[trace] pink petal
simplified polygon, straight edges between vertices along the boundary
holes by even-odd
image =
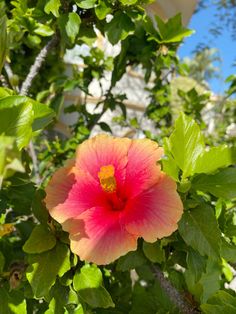
[[[125,170],[128,160],[127,153],[131,142],[132,141],[126,138],[114,138],[105,134],[101,134],[83,142],[83,143],[79,145],[76,156],[76,167],[85,171],[87,171],[98,181],[98,174],[102,166],[113,165],[115,169],[115,175],[118,187],[122,185],[125,179]]]
[[[163,155],[163,149],[159,147],[157,143],[148,139],[139,139],[137,140],[133,140],[128,152],[128,162],[126,170],[126,182],[125,187],[126,193],[129,198],[137,195],[143,191],[149,188],[153,185],[156,184],[159,179],[160,175],[160,167],[157,163]]]
[[[59,169],[54,173],[45,190],[46,192],[46,196],[45,200],[46,206],[49,210],[50,211],[59,204],[64,202],[67,198],[69,192],[71,188],[75,182],[75,176],[72,170],[74,166],[75,162],[74,158],[73,160],[68,160],[65,165],[65,166]]]
[[[46,189],[47,196],[45,200],[51,216],[56,220],[61,223],[65,222],[68,219],[76,217],[83,212],[88,209],[95,206],[104,205],[106,202],[105,193],[102,189],[98,182],[89,174],[79,170],[74,167],[70,169],[64,168],[59,169],[53,176],[51,181]]]
[[[127,231],[139,237],[143,237],[148,242],[155,242],[159,238],[168,236],[174,232],[177,228],[177,223],[180,219],[183,212],[183,205],[179,196],[176,190],[176,186],[175,182],[164,174],[162,174],[160,179],[157,184],[140,194],[129,202],[123,214],[123,222],[125,223]]]
[[[85,260],[89,262],[93,262],[99,265],[108,264],[130,251],[136,250],[137,246],[137,237],[130,234],[125,230],[124,226],[121,225],[119,221],[119,212],[109,210],[105,207],[95,207],[88,210],[78,217],[78,219],[73,221],[68,221],[63,227],[66,231],[70,230],[71,250],[80,257],[81,260]]]

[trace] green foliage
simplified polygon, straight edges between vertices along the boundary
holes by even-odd
[[[35,255],[29,256],[29,265],[27,269],[26,276],[32,288],[34,294],[36,298],[39,298],[45,296],[49,293],[50,289],[55,283],[57,276],[62,277],[70,268],[69,251],[65,244],[58,243],[54,248],[41,254],[37,254]]]
[[[23,247],[23,250],[27,253],[33,254],[37,253],[41,253],[49,250],[53,248],[56,244],[56,239],[52,232],[42,225],[39,225],[34,228],[29,238],[26,242]]]
[[[154,272],[154,263],[164,273],[165,277],[185,298],[190,306],[207,313],[235,313],[235,293],[224,288],[232,279],[232,269],[236,261],[236,198],[235,137],[226,130],[235,123],[235,74],[226,79],[230,85],[225,94],[214,100],[205,81],[211,73],[212,58],[205,58],[207,51],[194,57],[193,62],[179,62],[177,50],[184,38],[194,33],[182,25],[180,13],[163,22],[158,16],[154,18],[156,26],[146,13],[145,8],[149,1],[126,0],[114,1],[103,0],[37,1],[0,1],[0,86],[0,230],[12,226],[0,239],[0,313],[93,314],[150,314],[181,313],[178,307]],[[174,234],[150,244],[139,238],[137,250],[128,253],[109,265],[99,267],[82,261],[70,251],[68,234],[50,216],[44,202],[46,185],[53,172],[64,164],[65,160],[74,157],[77,146],[95,132],[114,132],[115,123],[129,130],[126,136],[145,136],[158,142],[164,149],[165,154],[160,162],[163,171],[173,178],[184,205],[184,213]],[[145,98],[146,111],[132,116],[125,106],[130,103],[125,90],[119,91],[121,77],[138,70],[138,79],[149,97]],[[21,87],[34,63],[40,63],[26,96],[21,95]],[[64,58],[75,46],[78,50],[75,57],[83,66],[65,65]],[[114,57],[103,50],[101,35],[112,45],[121,45]],[[94,83],[101,87],[95,110],[91,110],[91,99]],[[118,113],[111,124],[102,118],[107,112]],[[214,117],[214,130],[210,132],[208,126],[208,110]],[[79,90],[82,96],[68,105],[68,101],[75,90]],[[65,121],[70,114],[73,118],[73,125],[67,126],[62,122],[61,115]],[[39,51],[45,51],[45,60],[39,61]],[[199,60],[207,61],[205,68]]]
[[[202,305],[201,308],[203,311],[203,313],[210,314],[218,313],[220,314],[227,313],[232,314],[235,312],[236,308],[236,301],[235,296],[233,296],[226,292],[222,290],[219,290],[209,299],[207,303]]]
[[[190,212],[186,211],[185,212],[180,222],[179,227],[179,231],[185,242],[202,255],[206,255],[214,259],[219,259],[220,241],[220,233],[215,216],[213,211],[210,207],[206,206],[200,206],[197,208],[193,208]]]
[[[111,297],[107,291],[104,287],[102,281],[102,274],[100,270],[95,265],[89,266],[91,265],[84,265],[80,270],[80,271],[76,273],[73,280],[73,284],[74,288],[78,293],[79,297],[93,308],[99,307],[106,308],[111,307],[115,307]]]
[[[197,190],[208,192],[212,194],[217,197],[220,197],[228,199],[235,198],[236,196],[236,168],[228,168],[220,171],[215,174],[209,175],[207,176],[203,174],[203,175],[196,176],[193,181],[193,187]]]

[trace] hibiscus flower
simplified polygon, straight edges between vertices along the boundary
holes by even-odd
[[[177,228],[177,223],[181,217],[183,210],[182,202],[176,190],[176,183],[162,171],[158,162],[163,154],[163,149],[159,147],[157,143],[148,139],[140,139],[116,138],[102,134],[87,140],[78,146],[76,158],[67,162],[65,166],[55,172],[46,189],[46,195],[45,202],[51,216],[62,225],[63,229],[69,233],[71,250],[83,260],[100,264],[108,264],[130,251],[136,250],[138,238],[142,237],[146,242],[154,242],[158,239],[171,235]]]

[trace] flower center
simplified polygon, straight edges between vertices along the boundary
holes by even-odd
[[[116,191],[116,184],[115,173],[115,169],[113,165],[106,165],[108,166],[103,166],[101,167],[99,173],[98,171],[98,176],[100,183],[101,186],[104,191],[108,193],[112,193]]]

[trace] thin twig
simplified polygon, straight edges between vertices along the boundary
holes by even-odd
[[[37,56],[34,63],[31,67],[29,72],[25,80],[22,85],[20,92],[21,95],[27,95],[32,84],[32,82],[37,75],[45,59],[51,48],[55,45],[57,41],[57,37],[55,35],[42,49]]]
[[[199,314],[199,311],[198,311],[189,304],[184,298],[179,291],[177,291],[175,287],[164,277],[164,275],[158,266],[154,265],[151,266],[153,272],[155,276],[159,282],[161,287],[166,293],[170,299],[178,308],[183,314]]]

